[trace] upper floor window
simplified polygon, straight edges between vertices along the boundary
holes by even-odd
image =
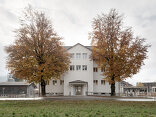
[[[94,67],[93,70],[94,72],[98,72],[98,68],[96,67]]]
[[[72,59],[75,58],[75,54],[74,53],[70,53],[70,56]]]
[[[83,53],[83,55],[82,53],[83,59],[87,59],[87,53]]]
[[[101,85],[105,85],[105,80],[101,80]]]
[[[105,68],[102,67],[101,70],[101,72],[105,72]]]
[[[81,65],[76,65],[76,70],[81,70]]]
[[[94,80],[93,83],[97,85],[98,84],[98,80]]]
[[[75,69],[74,65],[70,65],[70,71],[74,71],[74,67]]]
[[[82,65],[82,70],[87,70],[87,65]]]
[[[76,59],[80,59],[81,57],[81,53],[76,53]]]
[[[57,80],[53,80],[53,85],[57,85]]]
[[[60,80],[60,85],[64,85],[64,80]]]

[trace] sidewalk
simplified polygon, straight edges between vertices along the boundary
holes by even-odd
[[[43,97],[27,98],[0,98],[0,100],[50,100],[48,101],[53,100],[51,101],[58,100],[69,100],[73,101],[80,100],[87,100],[85,101],[89,100],[87,101],[96,100],[111,101],[156,101],[156,98],[137,98],[131,97],[133,98],[129,97],[108,97],[110,96],[106,97],[90,96],[52,96],[50,97]]]

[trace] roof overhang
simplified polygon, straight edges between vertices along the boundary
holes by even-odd
[[[124,89],[147,89],[147,87],[138,87],[135,86],[131,87],[124,87]]]
[[[76,44],[72,46],[63,46],[68,50],[69,50],[74,47],[78,45],[79,45],[89,50],[89,51],[93,51],[91,50],[91,46],[85,46],[79,43]]]
[[[84,85],[89,83],[81,80],[76,80],[74,81],[69,82],[70,85]]]
[[[0,86],[28,86],[32,84],[25,82],[24,82],[2,82],[1,81]]]

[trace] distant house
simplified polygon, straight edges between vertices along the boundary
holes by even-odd
[[[32,82],[31,84],[24,81],[20,82],[19,80],[19,82],[15,82],[14,78],[10,77],[9,77],[7,82],[1,82],[0,85],[0,97],[33,97],[34,95],[34,90],[35,86]]]
[[[124,93],[128,96],[146,96],[144,95],[151,96],[156,96],[156,82],[150,82],[142,83],[140,82],[135,85],[137,86],[127,86],[129,87],[126,86],[122,89],[124,89]]]
[[[132,87],[133,85],[125,81],[121,81],[120,84],[120,94],[121,96],[124,92],[124,87]]]
[[[156,88],[156,82],[143,82],[142,84],[148,88],[147,92],[156,92],[156,91],[152,90],[152,88],[153,90],[155,86]]]
[[[156,82],[143,82],[142,84],[147,87],[147,94],[152,96],[156,96]]]
[[[125,87],[123,88],[124,92],[125,95],[128,96],[146,96],[147,94],[147,90],[148,88],[144,86],[131,86],[129,87]]]
[[[3,97],[33,97],[34,95],[34,86],[35,85],[24,82],[1,82],[0,85],[0,96]]]

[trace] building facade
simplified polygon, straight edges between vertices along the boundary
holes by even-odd
[[[137,86],[125,86],[123,87],[123,91],[126,97],[127,96],[156,96],[156,82],[143,82],[145,83],[140,82],[135,85]]]
[[[35,95],[35,85],[32,83],[27,83],[26,81],[22,80],[19,79],[19,80],[16,78],[12,76],[14,75],[9,74],[8,77],[8,81],[4,82],[0,82],[0,97],[34,97]]]
[[[0,97],[34,97],[35,93],[34,92],[34,86],[35,85],[24,82],[1,82],[0,85]]]
[[[46,86],[46,93],[48,93],[50,95],[66,95],[64,96],[73,95],[110,95],[111,91],[110,85],[109,83],[105,81],[104,76],[102,76],[102,74],[104,71],[104,69],[99,69],[98,67],[93,60],[90,59],[91,53],[92,53],[91,48],[90,46],[84,46],[78,43],[79,44],[77,44],[73,46],[65,46],[65,47],[70,54],[71,56],[71,61],[70,66],[68,72],[67,72],[61,76],[60,80],[54,80],[54,79],[48,82]],[[115,86],[116,88],[116,94],[119,94],[119,90],[120,90],[119,86],[119,82],[116,82]]]

